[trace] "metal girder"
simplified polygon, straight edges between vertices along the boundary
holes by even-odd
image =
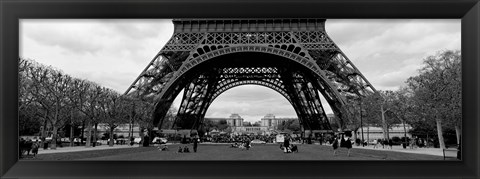
[[[346,108],[347,98],[365,96],[374,93],[375,89],[331,39],[325,31],[325,19],[190,19],[190,20],[173,20],[175,31],[170,40],[139,75],[125,93],[126,94],[143,98],[150,98],[156,102],[156,109],[154,115],[154,123],[162,125],[163,118],[176,95],[184,88],[182,105],[179,111],[179,118],[194,118],[197,123],[190,125],[194,128],[201,123],[208,107],[215,98],[225,91],[239,85],[256,84],[268,87],[282,94],[293,106],[304,128],[308,129],[329,128],[325,123],[326,117],[319,99],[318,90],[323,95],[334,111],[341,120],[347,117],[349,112]],[[210,64],[215,70],[199,67],[223,56],[250,53],[254,53],[270,54],[269,58],[278,58],[287,59],[294,64],[302,66],[288,73],[283,72],[275,66],[275,62],[254,64],[261,61],[253,62],[249,65],[239,66],[230,66],[228,61],[215,61],[219,64]]]

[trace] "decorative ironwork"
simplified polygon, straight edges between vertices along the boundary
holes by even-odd
[[[349,112],[345,105],[347,98],[365,96],[375,92],[374,88],[324,31],[325,19],[192,19],[188,20],[173,20],[175,30],[173,35],[166,45],[152,60],[128,89],[125,93],[144,98],[151,98],[156,101],[156,108],[154,116],[155,125],[162,124],[163,118],[176,95],[183,89],[184,91],[182,101],[175,123],[179,127],[196,129],[200,126],[207,110],[211,103],[223,92],[237,86],[249,84],[261,85],[273,89],[285,97],[293,106],[304,129],[321,130],[331,130],[319,96],[321,92],[337,116],[342,120],[349,116]],[[249,60],[258,56],[262,56],[255,61]]]

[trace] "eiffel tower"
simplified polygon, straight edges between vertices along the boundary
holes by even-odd
[[[251,84],[264,86],[276,91],[288,100],[293,107],[304,130],[332,130],[318,95],[323,95],[337,117],[342,121],[348,120],[352,113],[347,104],[352,99],[357,99],[375,92],[374,88],[347,57],[329,37],[325,30],[325,19],[173,19],[174,33],[168,42],[151,61],[127,90],[125,94],[155,101],[155,107],[153,117],[155,126],[161,126],[168,110],[177,95],[183,90],[183,97],[174,123],[176,127],[184,129],[198,129],[202,124],[207,109],[220,94],[236,86]]]

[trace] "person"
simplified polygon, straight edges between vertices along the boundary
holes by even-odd
[[[352,147],[352,144],[349,137],[347,135],[347,138],[345,142],[345,146],[347,149],[347,155],[349,158],[350,154],[350,151]]]
[[[287,148],[290,146],[290,142],[288,137],[285,137],[284,142],[284,147]]]
[[[22,158],[22,154],[23,156],[26,141],[22,138],[20,138],[19,141],[19,157]]]
[[[384,141],[384,142],[383,146],[387,146],[387,148],[388,150],[389,140],[387,139],[382,140]]]
[[[245,145],[246,150],[250,150],[249,149],[251,146],[250,141],[251,140],[247,139],[246,138]]]
[[[34,157],[38,154],[38,150],[40,146],[38,142],[34,142],[36,143],[33,143],[32,148],[32,153]]]
[[[292,144],[291,151],[294,152],[298,153],[299,151],[297,146]]]
[[[193,149],[195,153],[196,153],[198,145],[198,140],[200,139],[194,139],[193,145]]]
[[[391,139],[389,139],[388,144],[391,150],[392,148],[393,150],[393,140]]]
[[[410,142],[410,149],[413,149],[415,144],[415,140],[413,139],[411,139]]]
[[[288,137],[289,136],[285,137],[283,145],[284,147],[284,153],[289,153],[290,149],[290,142]]]
[[[186,146],[184,146],[183,153],[189,153],[189,148]]]
[[[378,140],[376,139],[374,139],[373,144],[373,148],[375,148],[373,149],[378,148]]]
[[[177,152],[178,153],[183,153],[183,151],[180,145]]]
[[[334,157],[336,155],[336,151],[339,146],[338,147],[339,144],[338,139],[335,137],[332,143],[333,150],[334,152],[333,153]]]
[[[30,152],[32,148],[33,144],[32,140],[30,138],[29,140],[25,142],[25,151],[27,152],[27,156],[30,155]]]

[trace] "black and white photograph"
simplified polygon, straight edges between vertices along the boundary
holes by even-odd
[[[311,18],[182,18],[176,19],[19,19],[18,100],[18,158],[23,161],[70,161],[74,160],[107,161],[318,161],[354,160],[369,161],[462,161],[462,148],[472,144],[462,144],[462,80],[461,19],[333,19]]]

